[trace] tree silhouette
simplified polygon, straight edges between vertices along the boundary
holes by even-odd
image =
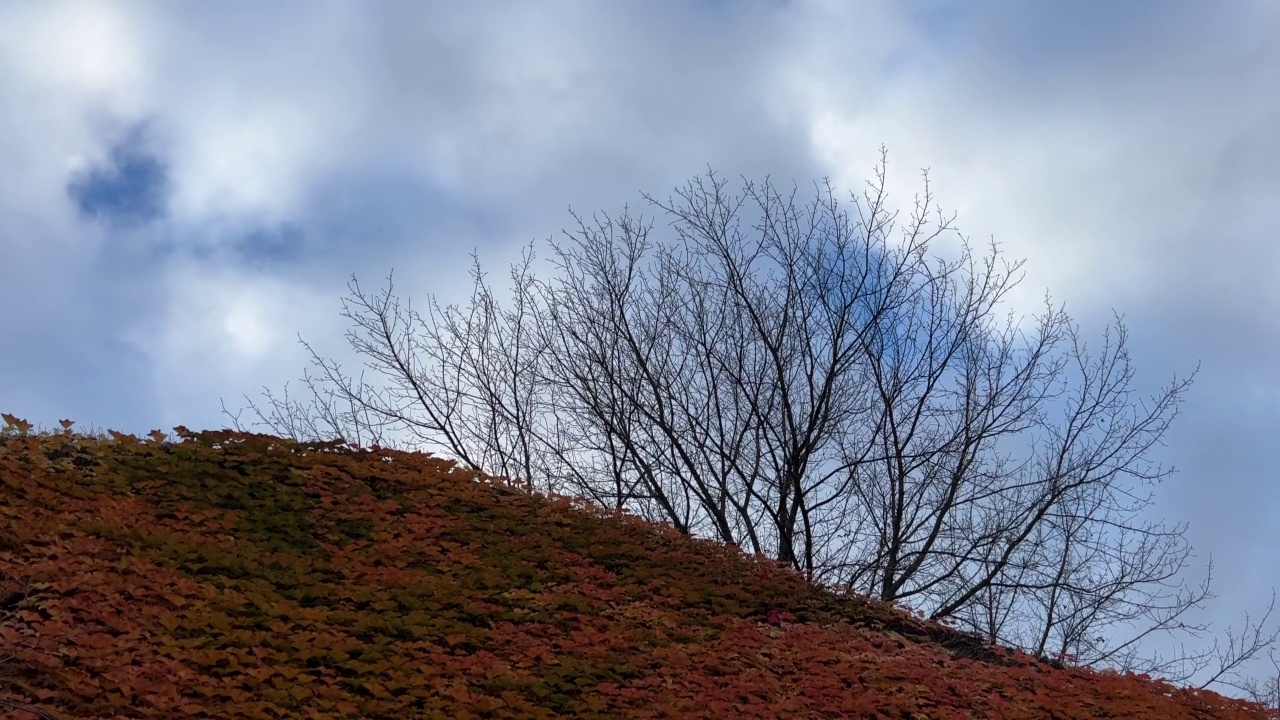
[[[1186,616],[1211,596],[1209,580],[1192,588],[1178,580],[1191,554],[1183,530],[1140,521],[1152,497],[1140,491],[1170,474],[1152,459],[1193,377],[1176,377],[1150,398],[1137,395],[1121,317],[1091,347],[1072,318],[1046,297],[1041,313],[1025,320],[1002,311],[1023,264],[1005,262],[995,244],[977,255],[940,212],[931,226],[929,180],[905,223],[887,207],[884,154],[851,218],[825,182],[807,207],[765,182],[733,195],[713,171],[677,191],[679,202],[643,197],[670,219],[671,238],[660,241],[641,217],[576,219],[577,229],[547,243],[551,274],[537,278],[533,244],[511,269],[510,300],[502,303],[475,258],[470,302],[444,307],[431,297],[425,317],[394,298],[392,278],[382,295],[366,295],[353,277],[343,314],[357,325],[347,339],[390,384],[378,389],[310,351],[321,375],[304,379],[317,400],[309,407],[267,394],[270,411],[249,405],[265,424],[296,439],[331,436],[382,443],[389,427],[408,433],[418,447],[447,453],[478,470],[520,479],[532,490],[573,494],[787,562],[816,582],[901,603],[1034,654],[1187,680],[1217,662],[1207,683],[1221,682],[1277,639],[1261,631],[1271,611],[1226,646],[1170,658],[1139,655],[1138,642],[1156,633],[1205,633]],[[1109,639],[1108,629],[1138,627],[1128,640]]]

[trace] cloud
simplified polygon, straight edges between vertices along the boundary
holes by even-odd
[[[147,113],[147,89],[150,71],[145,32],[141,31],[138,8],[128,14],[115,5],[87,2],[52,2],[44,3],[9,3],[0,9],[0,107],[6,107],[0,133],[0,213],[0,248],[15,251],[91,241],[94,235],[77,235],[76,210],[66,191],[69,179],[78,173],[110,163],[113,118],[144,118]]]
[[[194,406],[218,405],[219,389],[232,409],[241,406],[241,395],[230,391],[237,389],[255,398],[263,385],[277,391],[283,384],[300,376],[310,357],[297,343],[298,334],[308,335],[319,350],[341,356],[340,348],[334,347],[338,299],[330,293],[264,272],[248,272],[224,261],[205,262],[183,261],[170,264],[165,280],[167,301],[159,315],[127,332],[125,340],[135,351],[149,358],[160,400],[158,421],[181,423]],[[204,416],[211,416],[216,412],[204,406]]]
[[[1028,277],[1013,306],[1033,312],[1048,289],[1093,329],[1117,308],[1130,317],[1139,381],[1152,386],[1203,359],[1202,375],[1171,435],[1168,456],[1184,471],[1161,490],[1170,516],[1206,519],[1200,545],[1265,543],[1275,496],[1265,487],[1280,358],[1274,200],[1280,186],[1279,10],[1267,0],[1209,4],[1180,0],[1056,5],[1016,2],[847,3],[838,1],[445,3],[241,2],[157,5],[51,1],[0,4],[0,281],[11,302],[0,369],[0,408],[52,423],[62,416],[142,433],[165,421],[201,427],[225,425],[219,404],[299,376],[308,363],[297,332],[349,368],[338,301],[352,272],[374,290],[393,267],[402,298],[459,300],[468,290],[468,254],[476,249],[496,280],[521,246],[572,225],[567,211],[620,213],[624,204],[653,219],[639,192],[663,198],[710,165],[724,176],[798,183],[801,198],[825,175],[844,193],[860,192],[885,144],[894,204],[909,209],[928,166],[937,202],[977,245],[994,238],[1013,257],[1026,257]],[[1223,576],[1242,579],[1254,561],[1222,552]]]
[[[1241,132],[1257,132],[1257,117],[1278,103],[1258,91],[1277,73],[1277,53],[1262,50],[1267,22],[1275,30],[1274,13],[1262,18],[1242,12],[1234,18],[1182,3],[1180,13],[1167,13],[1165,5],[1132,4],[1126,13],[1115,15],[1072,10],[1069,22],[1061,22],[1064,11],[1013,3],[998,13],[970,12],[964,36],[950,38],[951,51],[941,60],[928,32],[906,38],[909,48],[925,45],[934,52],[905,52],[913,61],[898,68],[891,84],[871,101],[864,86],[842,81],[843,64],[817,62],[809,69],[811,92],[804,102],[812,124],[814,153],[829,160],[844,187],[859,185],[873,151],[869,137],[888,144],[900,194],[909,200],[919,181],[915,168],[930,167],[939,204],[958,213],[958,224],[978,243],[994,237],[1014,256],[1031,258],[1028,282],[1018,304],[1033,308],[1047,287],[1085,313],[1162,292],[1164,278],[1207,248],[1194,228],[1235,200],[1235,193],[1219,197],[1206,180],[1226,170],[1219,157]],[[845,25],[834,22],[813,32],[837,36]],[[1226,36],[1236,39],[1226,44],[1214,40]]]

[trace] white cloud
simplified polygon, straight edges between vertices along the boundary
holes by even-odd
[[[45,3],[16,3],[6,6],[0,32],[5,62],[11,69],[14,77],[27,80],[30,90],[38,87],[43,94],[78,98],[87,97],[125,109],[136,107],[137,97],[149,74],[147,59],[143,51],[144,38],[128,13],[122,12],[119,6],[82,0],[65,0]]]
[[[0,107],[6,108],[0,131],[0,198],[0,247],[26,252],[41,245],[83,247],[95,234],[78,231],[65,190],[70,175],[105,158],[117,117],[142,117],[148,112],[147,91],[152,67],[147,34],[142,28],[145,13],[125,13],[117,6],[92,2],[65,1],[41,3],[11,3],[0,7]]]
[[[242,393],[256,394],[263,385],[275,389],[301,376],[303,368],[308,366],[309,356],[297,342],[298,333],[323,352],[343,356],[333,341],[340,340],[342,319],[337,317],[338,299],[329,292],[301,283],[229,266],[181,262],[170,267],[164,282],[168,302],[160,316],[129,331],[126,340],[152,360],[156,393],[162,400],[163,420],[177,422],[197,407],[206,418],[219,408],[219,397],[226,398],[229,409],[239,407]]]
[[[1159,379],[1205,356],[1205,385],[1248,388],[1250,398],[1275,397],[1277,274],[1275,199],[1280,183],[1279,13],[1266,1],[1158,8],[1140,24],[1066,5],[804,1],[667,4],[571,2],[525,4],[197,3],[157,5],[50,1],[0,4],[0,284],[33,297],[25,332],[66,335],[46,346],[71,359],[85,327],[125,337],[150,365],[129,375],[136,406],[53,407],[63,375],[24,377],[22,397],[44,398],[47,422],[71,414],[97,425],[219,424],[219,403],[297,378],[308,363],[297,332],[328,357],[347,359],[338,302],[351,271],[373,292],[393,265],[401,298],[463,297],[468,252],[477,246],[497,285],[519,246],[573,223],[564,210],[619,212],[624,204],[652,218],[638,191],[662,197],[710,164],[723,175],[801,185],[828,173],[839,191],[861,192],[883,144],[889,149],[889,182],[896,206],[909,208],[927,166],[938,203],[977,245],[993,236],[1013,256],[1029,259],[1018,307],[1034,311],[1046,287],[1082,315],[1114,306],[1146,317],[1138,363]],[[109,231],[77,217],[65,189],[75,173],[103,162],[121,131],[149,121],[173,191],[167,219],[135,232]],[[1245,462],[1224,460],[1213,436],[1192,434],[1171,445],[1193,480],[1209,489],[1188,508],[1224,507],[1259,474]],[[1233,455],[1269,452],[1265,406],[1223,402],[1190,407],[1179,428],[1232,428]],[[92,383],[122,383],[123,354],[77,360]],[[244,241],[246,234],[275,232],[296,227],[298,244],[280,258]],[[1057,23],[1036,13],[1067,13],[1080,22]],[[1264,502],[1252,502],[1237,513],[1264,513]],[[1248,521],[1217,530],[1247,532]]]
[[[1013,257],[1028,258],[1027,280],[1014,298],[1020,308],[1035,310],[1047,289],[1085,313],[1160,293],[1171,266],[1211,261],[1223,245],[1208,243],[1198,230],[1235,200],[1215,195],[1209,180],[1215,176],[1235,194],[1276,183],[1280,170],[1247,161],[1242,146],[1266,145],[1270,136],[1256,118],[1280,107],[1273,94],[1260,92],[1280,64],[1275,52],[1261,58],[1245,50],[1230,53],[1200,37],[1184,37],[1171,30],[1147,51],[1171,54],[1147,55],[1133,67],[1100,74],[1052,76],[1043,87],[994,85],[990,75],[1017,71],[985,55],[997,51],[975,46],[944,62],[919,62],[900,68],[887,88],[868,88],[845,79],[846,64],[814,62],[808,70],[809,81],[796,93],[809,118],[813,148],[843,188],[860,188],[874,162],[877,142],[889,146],[890,187],[900,207],[907,209],[921,185],[918,168],[931,167],[932,190],[944,211],[957,213],[957,224],[975,244],[993,237]],[[1230,162],[1219,161],[1225,146],[1237,148]],[[826,34],[841,35],[846,26],[832,23]]]
[[[361,53],[363,14],[349,5],[330,3],[272,7],[260,16],[244,16],[235,10],[221,13],[206,7],[171,12],[156,22],[163,35],[164,70],[156,85],[156,97],[164,109],[160,120],[171,143],[169,158],[174,185],[171,210],[174,222],[186,225],[239,223],[270,224],[295,220],[314,181],[336,171],[345,160],[359,156],[365,120],[373,111],[366,94],[369,78],[366,57]]]

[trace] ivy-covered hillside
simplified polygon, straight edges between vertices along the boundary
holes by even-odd
[[[794,572],[726,547],[567,498],[538,496],[426,455],[329,443],[300,444],[264,435],[176,430],[176,437],[88,436],[71,432],[36,434],[21,420],[8,416],[0,459],[0,716],[19,718],[519,718],[877,718],[910,720],[976,718],[1122,718],[1154,720],[1265,718],[1262,708],[1208,692],[1183,691],[1148,678],[1055,667],[882,604],[810,587]]]

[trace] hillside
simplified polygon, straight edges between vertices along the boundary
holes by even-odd
[[[879,603],[810,588],[798,574],[738,551],[565,498],[536,496],[425,455],[323,443],[300,444],[264,435],[176,430],[178,440],[72,434],[31,434],[27,424],[8,416],[9,432],[0,442],[0,622],[0,714],[18,718],[839,718],[1124,718],[1160,720],[1265,718],[1262,708],[1210,692],[1185,691],[1147,678],[1052,666]]]

